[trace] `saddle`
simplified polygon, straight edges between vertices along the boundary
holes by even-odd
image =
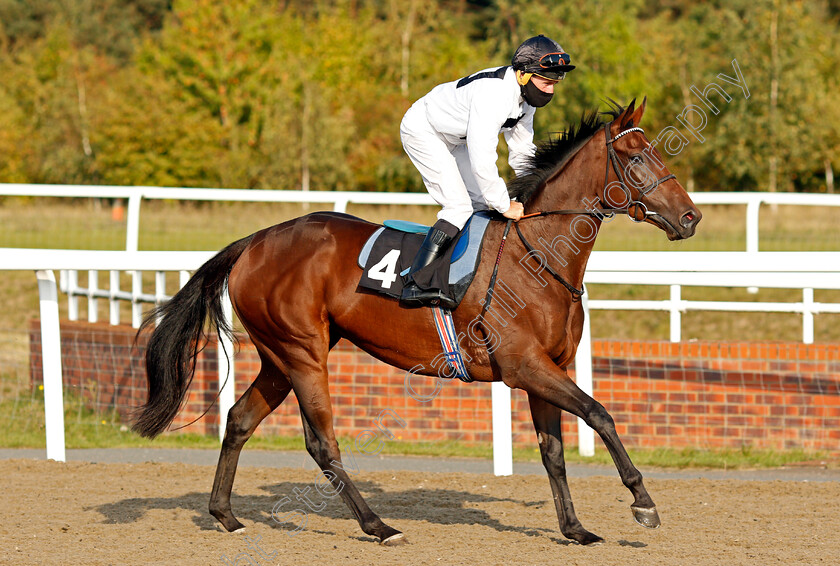
[[[372,234],[362,248],[357,261],[363,272],[359,282],[359,286],[399,300],[413,260],[431,226],[397,220],[386,220],[382,226]],[[479,264],[484,236],[492,216],[486,212],[477,212],[468,221],[448,250],[439,258],[414,274],[414,280],[422,287],[435,286],[452,299],[456,305],[462,300],[473,279]]]

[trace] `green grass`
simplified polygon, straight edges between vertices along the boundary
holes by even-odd
[[[217,250],[234,240],[261,229],[313,211],[331,209],[331,205],[305,205],[293,203],[176,203],[165,201],[144,201],[142,205],[139,248],[145,250]],[[75,249],[125,249],[125,220],[113,220],[111,208],[93,199],[5,199],[0,204],[0,247],[21,247]],[[602,224],[595,250],[743,251],[746,247],[745,207],[737,205],[701,206],[704,215],[694,237],[683,241],[669,242],[662,231],[648,224],[637,224],[622,216]],[[840,232],[833,230],[837,211],[832,207],[779,206],[775,209],[763,205],[760,216],[760,250],[765,251],[840,251]],[[396,218],[430,224],[435,221],[436,207],[389,205],[351,205],[346,212],[373,222]]]
[[[629,449],[628,453],[636,466],[684,469],[698,468],[731,469],[775,468],[795,463],[827,459],[828,455],[824,452],[790,449],[782,451],[778,450],[759,450],[746,447],[739,449],[709,449],[687,448]],[[612,461],[606,449],[596,450],[595,456],[588,458],[582,457],[576,452],[567,456],[567,461],[611,464]]]
[[[219,450],[220,445],[218,437],[191,433],[166,433],[153,440],[142,438],[130,431],[115,412],[97,414],[83,406],[80,396],[65,391],[65,446],[70,449],[99,448],[166,448]],[[652,450],[628,450],[636,466],[684,469],[691,468],[742,469],[778,467],[793,463],[827,458],[825,453],[796,450],[781,451],[744,449],[714,450],[660,448]],[[44,403],[39,390],[7,400],[0,403],[0,446],[7,448],[45,448],[44,421]],[[420,442],[386,441],[381,455],[394,455],[492,459],[492,446],[488,444],[475,444],[452,441]],[[246,450],[304,451],[305,447],[303,437],[271,436],[254,435],[248,442]],[[613,465],[609,455],[601,446],[592,458],[581,457],[574,447],[566,451],[567,462]],[[531,448],[514,447],[513,458],[519,462],[540,462],[540,455],[536,444]],[[344,436],[339,438],[340,446],[353,446],[353,437]]]

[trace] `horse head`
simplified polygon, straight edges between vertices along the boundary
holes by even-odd
[[[683,187],[665,165],[660,154],[648,140],[639,124],[645,109],[646,98],[637,109],[634,99],[626,109],[611,101],[614,108],[604,113],[612,116],[612,121],[602,122],[597,112],[586,113],[579,123],[539,146],[527,171],[508,183],[509,194],[525,203],[525,213],[556,213],[566,208],[570,212],[583,212],[583,206],[592,216],[603,218],[605,214],[626,213],[633,221],[650,223],[665,231],[670,241],[692,237],[702,216]]]
[[[604,143],[606,147],[606,171],[603,189],[599,196],[602,204],[609,208],[625,210],[630,218],[637,222],[648,222],[665,231],[670,241],[692,237],[702,216],[683,187],[668,169],[658,151],[650,143],[639,125],[646,106],[646,97],[639,107],[635,109],[635,99],[624,109],[614,113],[615,117],[611,122],[604,124]]]

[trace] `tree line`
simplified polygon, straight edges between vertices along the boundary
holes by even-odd
[[[584,110],[607,108],[607,97],[624,104],[647,95],[648,105],[643,126],[665,156],[667,164],[689,190],[763,190],[833,192],[840,133],[840,44],[840,2],[763,0],[610,0],[580,2],[527,0],[0,0],[0,182],[391,191],[423,191],[421,179],[401,149],[398,128],[405,109],[434,86],[485,68],[507,64],[517,44],[538,32],[558,40],[578,67],[559,86],[551,104],[536,113],[537,142],[578,122]],[[681,151],[665,154],[662,145],[670,130],[686,138]],[[745,89],[719,78],[721,74],[734,78],[733,60],[741,71]],[[499,161],[507,175],[505,150],[502,142]]]

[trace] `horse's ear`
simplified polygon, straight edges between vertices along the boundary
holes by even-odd
[[[633,127],[632,119],[635,107],[635,97],[631,102],[625,109],[619,117],[618,121],[620,129],[622,130],[628,127]]]
[[[643,116],[646,104],[646,95],[641,104],[632,114],[630,119],[631,127],[639,126],[642,116]]]

